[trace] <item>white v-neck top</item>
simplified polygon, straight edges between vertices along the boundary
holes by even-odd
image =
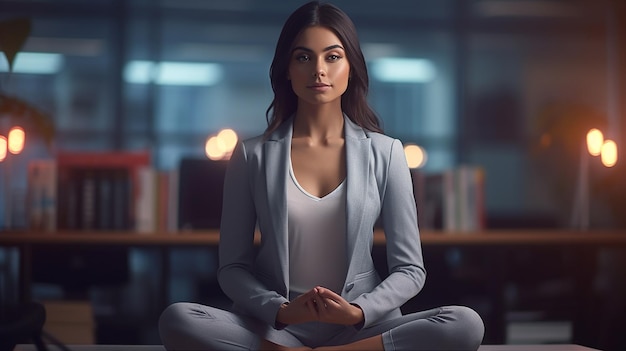
[[[291,163],[287,188],[288,226],[289,254],[289,275],[290,291],[301,293],[305,292],[316,286],[322,286],[330,289],[340,294],[347,274],[346,221],[345,205],[346,201],[345,180],[335,189],[330,193],[320,198],[310,194],[299,185],[295,176]]]

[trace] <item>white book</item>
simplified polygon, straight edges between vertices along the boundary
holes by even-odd
[[[138,171],[138,182],[137,186],[138,196],[135,205],[135,230],[140,233],[154,233],[156,230],[156,199],[157,201],[156,188],[157,184],[156,177],[156,170],[150,167],[141,167]]]

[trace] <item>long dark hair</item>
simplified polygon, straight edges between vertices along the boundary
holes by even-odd
[[[270,70],[270,80],[274,94],[274,98],[266,112],[268,126],[265,132],[266,137],[297,110],[297,97],[292,89],[291,84],[287,78],[292,46],[297,36],[305,29],[312,26],[322,26],[334,32],[344,46],[347,59],[350,64],[351,77],[346,91],[342,97],[341,103],[343,112],[356,124],[370,131],[383,132],[378,117],[368,104],[367,97],[369,82],[366,64],[360,46],[355,26],[350,18],[341,10],[334,5],[312,1],[302,6],[293,12],[285,22],[279,37]]]

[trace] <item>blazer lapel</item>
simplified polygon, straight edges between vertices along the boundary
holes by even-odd
[[[285,295],[288,291],[289,281],[289,259],[287,217],[286,187],[290,158],[290,153],[292,133],[293,119],[291,118],[283,123],[275,132],[270,135],[264,145],[265,170],[268,204],[270,210],[273,233],[276,237],[277,252],[278,260],[283,278]]]
[[[348,117],[344,117],[345,122],[344,125],[346,149],[347,196],[346,199],[346,225],[348,262],[352,263],[352,257],[360,232],[367,228],[362,228],[362,220],[364,204],[367,193],[367,187],[370,173],[368,169],[370,160],[370,148],[371,140],[367,137],[362,128],[353,123]],[[351,269],[360,269],[356,265],[348,264]],[[347,276],[352,276],[350,270]]]
[[[276,254],[281,266],[285,292],[288,292],[289,280],[289,257],[287,223],[287,211],[286,188],[290,158],[291,141],[293,130],[293,117],[283,123],[275,132],[270,135],[264,145],[265,170],[268,202],[272,216],[272,222],[277,248]],[[353,123],[348,117],[344,117],[344,127],[346,151],[346,181],[347,185],[346,206],[346,226],[348,262],[352,261],[353,252],[363,230],[371,230],[371,228],[362,228],[362,218],[369,180],[370,145],[371,141],[366,135],[362,128]],[[358,264],[349,264],[348,278],[354,274],[353,269],[359,269]]]

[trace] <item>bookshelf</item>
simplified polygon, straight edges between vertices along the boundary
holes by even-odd
[[[152,246],[156,245],[175,246],[198,245],[217,246],[219,242],[219,229],[209,230],[185,231],[173,232],[165,231],[146,233],[141,233],[134,231],[61,231],[54,232],[20,231],[10,231],[0,232],[0,246],[16,246],[37,244],[68,245],[78,244],[83,245],[111,245]],[[451,232],[428,230],[421,231],[421,242],[423,246],[438,245],[472,246],[477,245],[620,245],[626,245],[626,230],[591,230],[587,231],[541,229],[537,230],[487,230],[472,232]],[[384,232],[378,228],[374,233],[374,245],[385,245]],[[260,239],[258,232],[256,238]]]

